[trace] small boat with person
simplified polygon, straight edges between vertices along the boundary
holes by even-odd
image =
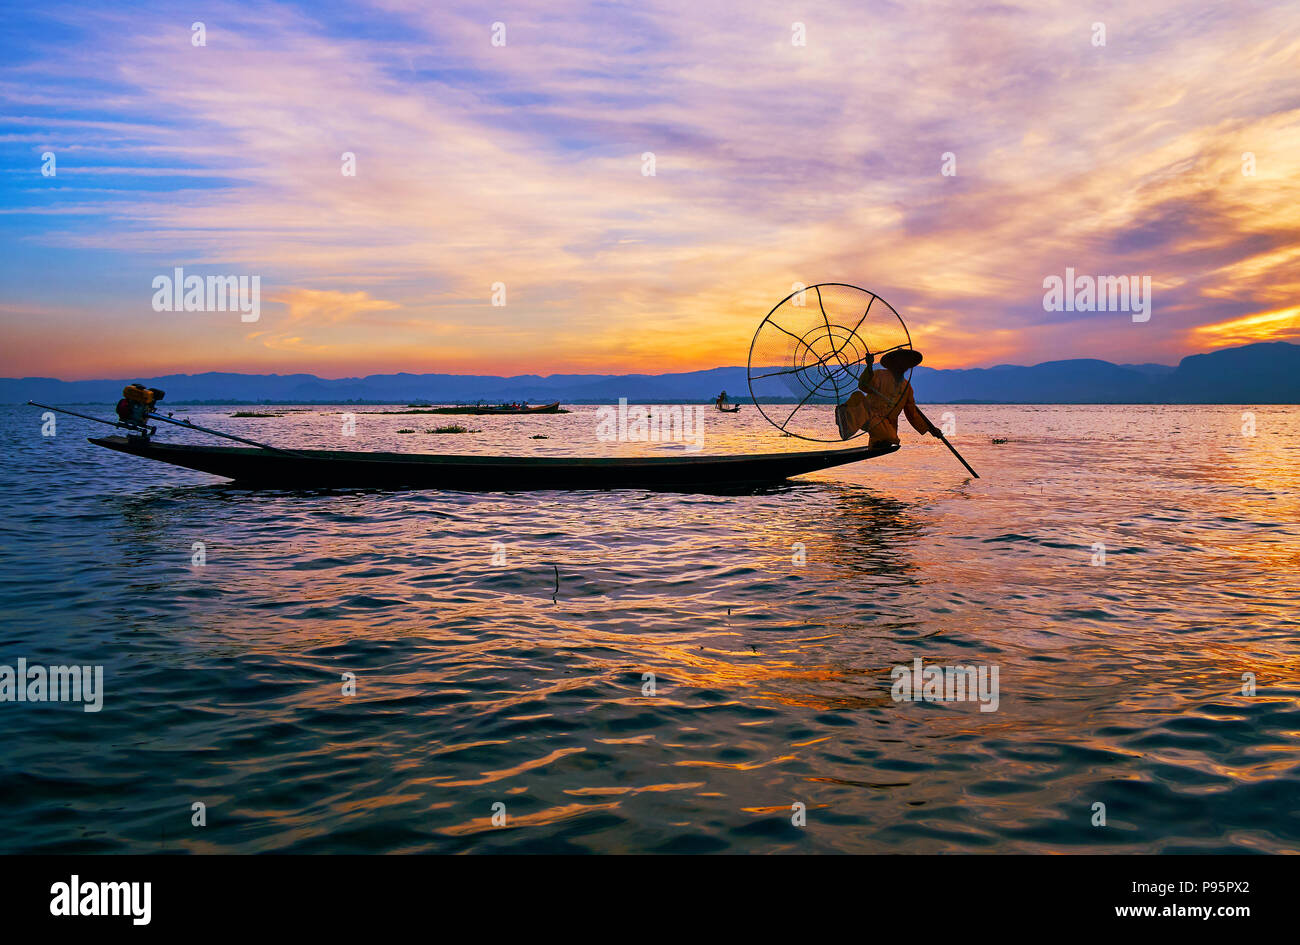
[[[724,389],[719,396],[714,401],[717,410],[724,413],[738,413],[741,405],[733,403],[728,400],[728,395]]]
[[[569,412],[561,409],[560,402],[556,401],[548,404],[531,406],[525,402],[497,405],[486,405],[481,403],[434,406],[430,404],[410,404],[406,411],[384,411],[391,413],[415,413],[461,415],[497,415],[556,414]]]
[[[555,414],[560,413],[560,401],[544,405],[530,406],[525,402],[521,402],[496,406],[476,406],[472,412],[476,415],[503,415],[526,414]]]

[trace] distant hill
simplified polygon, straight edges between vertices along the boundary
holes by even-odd
[[[596,374],[509,377],[407,373],[327,380],[308,374],[276,375],[213,373],[66,382],[49,378],[0,379],[0,402],[115,403],[124,384],[137,380],[168,391],[167,403],[310,403],[506,402],[524,399],[530,402],[611,403],[624,396],[631,402],[705,402],[724,388],[735,401],[748,399],[747,371],[742,366],[653,376]],[[1300,403],[1300,345],[1273,341],[1184,357],[1177,367],[1150,364],[1120,365],[1093,359],[1060,360],[1031,366],[1002,365],[983,369],[937,370],[918,366],[913,378],[921,403]],[[761,381],[754,392],[762,398],[791,400],[791,391],[776,377]]]
[[[1162,386],[1162,391],[1172,402],[1189,403],[1223,403],[1225,392],[1232,391],[1234,403],[1300,403],[1300,345],[1279,342],[1255,344],[1186,357]]]
[[[1048,362],[1032,366],[999,366],[987,369],[933,370],[921,366],[913,373],[913,382],[919,399],[936,403],[980,402],[1042,403],[1129,403],[1158,401],[1161,379],[1144,372],[1095,359],[1077,359]]]

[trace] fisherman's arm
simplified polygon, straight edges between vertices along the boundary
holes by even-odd
[[[935,436],[942,436],[941,430],[930,421],[920,409],[916,406],[910,385],[907,389],[903,407],[905,415],[912,426],[919,434],[924,435],[928,433]]]

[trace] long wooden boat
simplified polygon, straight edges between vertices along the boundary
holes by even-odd
[[[414,414],[485,415],[557,414],[569,412],[560,409],[560,401],[549,404],[527,407],[469,405],[433,406],[429,404],[410,404],[406,410],[396,411],[380,411],[380,413],[399,414],[409,413]]]
[[[498,407],[476,407],[472,411],[475,415],[518,414],[548,414],[560,412],[560,401],[544,405],[519,407],[502,406]]]
[[[161,443],[139,437],[110,436],[90,439],[91,443],[116,451],[224,477],[242,486],[268,488],[368,487],[514,491],[549,489],[666,488],[745,485],[778,482],[793,476],[881,456],[898,449],[894,445],[791,453],[582,458],[552,457],[514,457],[221,447]]]

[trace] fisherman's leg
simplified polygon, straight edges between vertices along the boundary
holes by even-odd
[[[899,446],[900,442],[897,427],[886,417],[876,417],[867,426],[870,447],[880,447],[888,445]]]
[[[854,391],[846,402],[837,406],[835,412],[838,429],[841,439],[847,439],[862,429],[868,418],[865,396],[859,391]]]

